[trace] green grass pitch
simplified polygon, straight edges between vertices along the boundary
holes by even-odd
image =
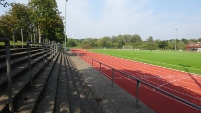
[[[168,68],[179,70],[187,72],[199,74],[201,75],[201,53],[195,52],[174,51],[165,51],[155,50],[151,51],[145,50],[118,50],[110,49],[104,50],[98,49],[96,50],[92,50],[90,51],[104,54],[118,57],[128,59],[142,62],[150,64],[152,64]]]

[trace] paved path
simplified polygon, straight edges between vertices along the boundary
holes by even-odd
[[[115,84],[112,88],[112,84],[110,80],[106,77],[100,73],[92,67],[84,62],[84,61],[75,56],[74,56],[70,53],[69,53],[71,57],[70,57],[75,65],[77,69],[80,73],[81,74],[79,75],[84,77],[84,81],[87,83],[91,90],[93,95],[96,100],[102,107],[104,112],[107,113],[156,113],[141,102],[139,102],[139,107],[135,107],[135,101],[136,99],[131,95],[121,88]]]

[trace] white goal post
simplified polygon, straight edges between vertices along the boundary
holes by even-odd
[[[123,46],[123,50],[133,50],[133,46],[125,45],[127,46]]]

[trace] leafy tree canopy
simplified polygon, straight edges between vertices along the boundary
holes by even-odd
[[[5,24],[0,23],[1,28],[0,31],[1,35],[3,35],[9,38],[12,38],[12,33],[16,34],[16,39],[19,40],[20,38],[20,30],[23,29],[23,33],[25,34],[27,41],[31,35],[35,34],[34,35],[38,40],[42,40],[39,38],[41,37],[48,40],[62,43],[64,39],[64,32],[63,17],[60,16],[60,12],[58,11],[56,1],[54,0],[31,0],[27,5],[18,3],[11,3],[11,9],[4,15],[0,15],[0,20],[8,24],[14,26],[9,26]],[[1,5],[3,4],[1,0]]]

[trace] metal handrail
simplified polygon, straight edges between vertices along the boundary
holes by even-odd
[[[14,110],[13,104],[12,93],[12,87],[11,72],[11,68],[10,53],[10,42],[8,38],[1,38],[0,36],[0,42],[5,42],[6,54],[6,58],[7,72],[8,86],[8,93],[9,105],[9,109],[12,113]]]
[[[32,72],[31,67],[31,63],[30,50],[30,44],[41,45],[43,46],[43,70],[44,68],[44,44],[43,43],[39,43],[31,42],[28,41],[27,43],[27,47],[28,59],[29,70],[29,74],[30,80],[29,81],[31,86],[32,84],[32,75],[31,70]]]
[[[32,85],[32,75],[31,70],[32,72],[31,68],[31,64],[30,51],[30,44],[41,45],[42,45],[43,49],[43,70],[44,68],[44,61],[45,63],[44,54],[44,50],[45,44],[44,43],[40,43],[30,42],[28,40],[27,45],[28,58],[29,72],[29,78],[30,76],[29,80],[30,78],[29,82],[30,80],[30,85]],[[51,58],[53,58],[56,54],[58,51],[57,45],[55,44],[48,44],[46,45],[50,46]]]
[[[201,106],[196,105],[188,101],[177,96],[165,91],[166,90],[163,90],[148,83],[144,81],[140,80],[140,79],[125,72],[115,69],[115,68],[108,65],[92,58],[87,56],[85,56],[83,55],[83,56],[88,58],[92,60],[92,67],[93,65],[93,61],[97,62],[101,65],[99,66],[104,65],[112,69],[112,86],[113,84],[114,77],[113,76],[114,71],[115,71],[127,76],[129,78],[133,79],[137,81],[136,90],[136,106],[138,106],[138,102],[139,100],[138,96],[138,92],[140,84],[141,83],[154,89],[164,94],[177,100],[178,101],[190,106],[199,110],[201,110]],[[77,53],[79,57],[82,55],[82,54]]]

